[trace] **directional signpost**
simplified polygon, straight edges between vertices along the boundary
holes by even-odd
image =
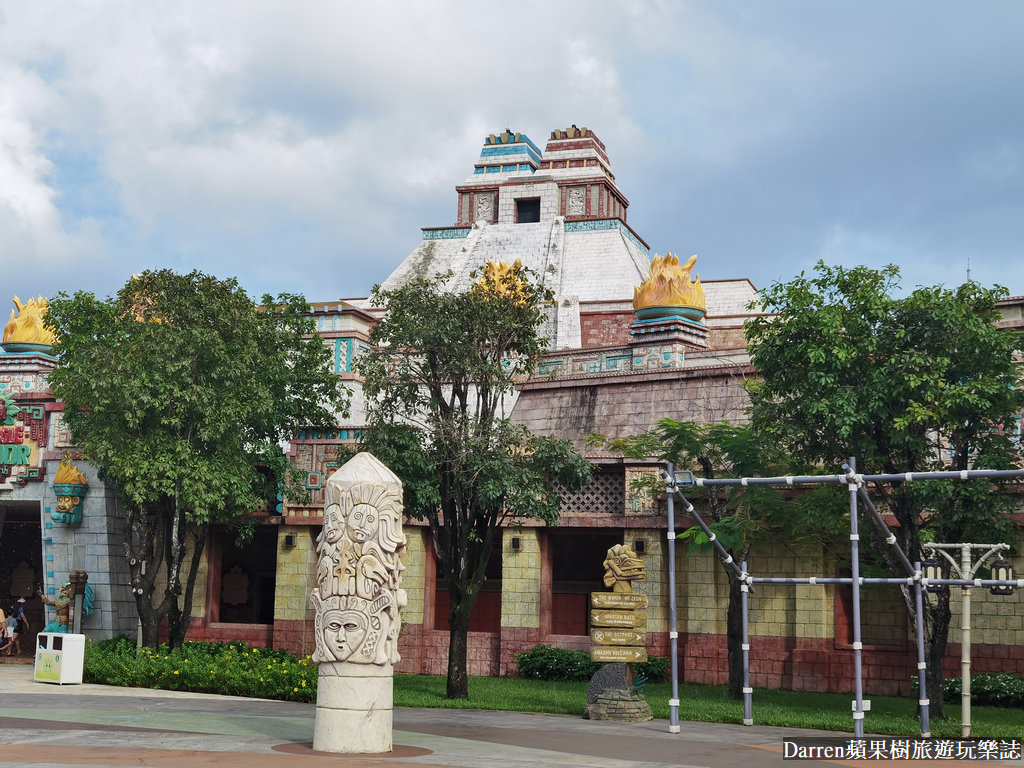
[[[647,661],[645,610],[648,604],[647,596],[633,592],[632,581],[644,579],[644,566],[640,559],[627,545],[617,545],[609,549],[604,563],[605,571],[603,583],[613,591],[591,593],[590,634],[592,645],[590,654],[593,661],[625,664],[625,675],[621,683],[610,683],[620,672],[614,668],[603,667],[592,679],[587,696],[588,704],[586,718],[641,722],[652,719],[653,715],[649,705],[633,684],[632,664]],[[604,673],[604,680],[598,682]]]
[[[643,662],[647,660],[646,643],[646,616],[644,611],[648,603],[647,595],[632,592],[632,581],[644,578],[642,563],[632,551],[621,545],[610,550],[605,564],[606,572],[604,583],[616,591],[591,593],[590,634],[592,643],[591,658],[597,662]]]

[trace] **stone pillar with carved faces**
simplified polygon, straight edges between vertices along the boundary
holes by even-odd
[[[399,659],[397,647],[400,627],[400,610],[406,603],[406,593],[401,587],[401,557],[407,540],[402,531],[402,484],[395,475],[372,455],[363,451],[330,476],[326,486],[323,528],[317,540],[317,574],[310,600],[315,610],[315,649],[312,659],[319,665],[318,688],[313,748],[321,752],[380,753],[392,750],[393,666]]]

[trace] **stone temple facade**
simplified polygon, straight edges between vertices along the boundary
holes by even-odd
[[[683,421],[744,421],[748,400],[743,381],[752,376],[742,325],[756,310],[757,291],[747,278],[703,280],[705,316],[640,319],[633,309],[634,289],[648,277],[654,253],[628,222],[628,200],[619,188],[605,146],[592,130],[574,127],[552,131],[543,151],[524,134],[509,131],[486,137],[466,182],[456,186],[454,224],[422,228],[422,241],[381,285],[391,289],[411,279],[448,273],[451,290],[463,290],[486,262],[522,260],[555,294],[546,330],[553,343],[545,361],[508,404],[510,417],[536,432],[570,438],[598,468],[591,485],[563,499],[560,525],[552,528],[528,524],[504,530],[470,623],[469,672],[476,675],[516,674],[515,654],[542,643],[581,650],[590,649],[588,593],[603,590],[601,565],[609,548],[625,544],[644,559],[647,577],[637,588],[648,597],[646,634],[649,655],[668,656],[667,519],[663,500],[635,492],[632,480],[658,473],[658,462],[624,460],[587,445],[588,435],[629,436],[650,429],[664,416]],[[306,475],[307,503],[284,501],[257,514],[262,523],[247,548],[239,549],[227,529],[213,529],[196,592],[190,640],[242,640],[310,655],[315,649],[314,614],[308,598],[317,576],[316,541],[322,530],[326,481],[337,468],[337,447],[358,444],[365,411],[355,361],[368,344],[370,328],[383,311],[364,298],[314,302],[312,319],[334,358],[334,370],[354,391],[352,415],[329,429],[311,429],[294,436],[290,459]],[[51,477],[68,437],[60,431],[59,410],[44,387],[48,360],[25,354],[0,355],[0,392],[21,408],[19,420],[43,418],[46,433],[22,479],[0,477],[0,592],[36,582],[52,593],[72,567],[88,567],[100,609],[85,633],[109,634],[135,626],[120,547],[116,490],[101,486],[92,467],[81,464],[91,485],[82,524],[46,524],[57,501]],[[753,685],[808,690],[853,690],[851,593],[836,586],[781,586],[759,590],[751,605],[751,664]],[[711,556],[685,556],[680,547],[676,569],[681,680],[718,684],[727,680],[725,632],[728,583],[720,564]],[[402,611],[396,672],[443,674],[446,670],[448,594],[436,566],[428,531],[415,520],[405,520],[404,588],[408,599]],[[908,694],[915,665],[913,638],[898,593],[866,589],[862,594],[865,689],[868,693]],[[972,654],[975,671],[1024,670],[1024,595],[995,598],[975,589]],[[832,553],[806,546],[759,549],[750,562],[751,572],[798,576],[834,575],[841,566]],[[1024,296],[1000,302],[1008,328],[1019,328]],[[958,674],[957,627],[951,629],[947,674]],[[728,266],[703,256],[698,267],[706,274],[722,274]],[[12,541],[36,543],[32,552],[4,548]]]

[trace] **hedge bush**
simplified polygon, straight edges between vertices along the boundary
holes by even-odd
[[[973,704],[980,706],[993,706],[1007,708],[1024,708],[1024,675],[1011,672],[1001,672],[999,673],[982,673],[971,676],[971,699]],[[943,680],[943,700],[949,703],[959,704],[961,700],[962,686],[962,679],[958,677]]]
[[[591,660],[587,652],[558,648],[547,645],[538,645],[529,651],[515,655],[519,672],[522,677],[552,681],[588,681],[601,665]]]
[[[588,681],[602,665],[591,660],[589,653],[553,647],[548,645],[538,645],[529,651],[517,654],[516,659],[519,672],[522,677],[553,681]],[[657,657],[650,657],[648,661],[634,664],[634,671],[643,676],[647,682],[663,682],[668,681],[671,667],[667,658]]]
[[[242,642],[220,643],[186,642],[180,647],[172,650],[163,644],[158,649],[143,648],[137,650],[135,642],[129,635],[86,645],[83,681],[119,686],[189,691],[306,702],[315,700],[318,669],[308,658],[300,659],[285,650],[251,648]]]

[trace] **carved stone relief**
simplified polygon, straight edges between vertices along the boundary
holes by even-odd
[[[311,601],[315,610],[315,649],[312,659],[317,663],[348,662],[359,664],[395,664],[398,660],[399,611],[407,602],[406,592],[400,587],[402,566],[400,559],[406,543],[401,524],[402,504],[401,484],[390,471],[370,454],[360,453],[329,479],[325,491],[324,526],[317,540],[318,567]],[[381,469],[391,477],[382,477]]]
[[[478,193],[475,197],[475,203],[476,207],[475,216],[475,221],[483,220],[490,223],[494,221],[494,198],[493,194],[482,194]]]
[[[585,214],[585,199],[586,187],[574,187],[569,190],[567,205],[567,215],[572,216],[581,216]]]

